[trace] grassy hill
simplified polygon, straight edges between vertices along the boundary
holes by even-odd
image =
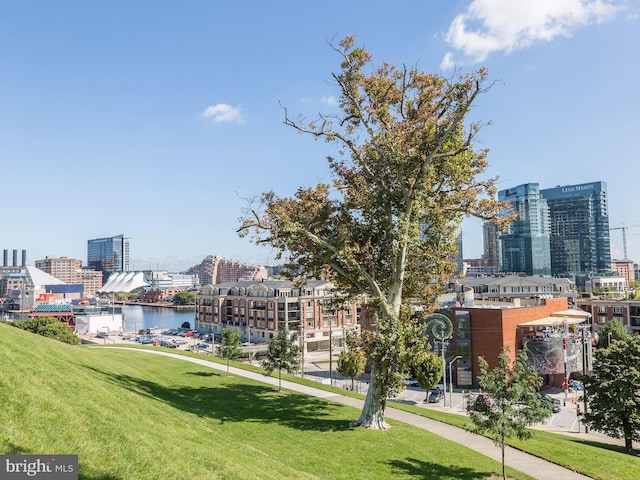
[[[67,345],[0,324],[0,449],[1,453],[79,454],[80,479],[114,479],[376,479],[401,478],[440,479],[486,479],[501,471],[499,464],[463,447],[416,428],[396,423],[390,431],[380,432],[348,428],[348,422],[358,416],[357,410],[291,392],[277,393],[272,387],[179,360],[130,351]],[[512,478],[530,478],[510,470]]]

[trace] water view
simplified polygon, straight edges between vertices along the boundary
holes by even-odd
[[[154,307],[134,305],[123,305],[124,321],[123,329],[128,330],[136,331],[140,329],[151,329],[156,327],[161,329],[178,328],[185,322],[189,322],[191,328],[195,327],[195,311],[180,311],[170,308]]]

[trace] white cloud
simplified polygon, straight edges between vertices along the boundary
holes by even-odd
[[[231,105],[220,103],[206,108],[201,115],[205,118],[209,119],[214,123],[231,122],[235,122],[239,124],[244,124],[245,121],[242,115],[242,110],[238,107],[232,107]]]
[[[463,62],[482,62],[492,53],[502,51],[507,53],[530,46],[539,41],[549,41],[558,36],[570,37],[575,30],[587,25],[608,20],[622,9],[608,0],[473,0],[466,12],[455,17],[446,34],[445,39],[455,50],[461,53]],[[441,68],[451,68],[456,62],[452,52],[448,52],[441,64]]]
[[[337,105],[337,100],[335,96],[324,96],[321,98],[321,102],[327,105],[333,106]]]

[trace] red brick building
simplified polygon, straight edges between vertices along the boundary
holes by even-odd
[[[580,310],[569,310],[566,298],[541,299],[541,305],[520,307],[513,305],[501,308],[477,306],[469,307],[455,307],[445,312],[453,322],[453,334],[445,351],[445,360],[461,356],[452,368],[452,374],[455,384],[466,386],[476,386],[480,372],[478,358],[483,357],[493,369],[497,364],[497,358],[503,348],[508,348],[510,359],[515,360],[516,352],[522,349],[524,344],[530,342],[532,346],[540,340],[549,348],[540,350],[540,358],[530,355],[532,361],[549,384],[561,383],[565,373],[558,369],[557,357],[558,345],[562,345],[562,337],[571,338],[571,346],[573,347],[578,329],[577,325],[585,325],[590,315]],[[579,356],[578,350],[572,350],[572,356]],[[547,365],[546,357],[553,360]],[[434,347],[441,353],[435,341]],[[575,370],[576,360],[571,363]]]

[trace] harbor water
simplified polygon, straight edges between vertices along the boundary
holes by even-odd
[[[188,311],[178,310],[171,308],[155,307],[135,305],[123,305],[124,321],[124,329],[128,331],[137,331],[143,329],[159,329],[163,330],[173,328],[180,328],[184,322],[189,322],[189,328],[195,328],[195,311]]]

